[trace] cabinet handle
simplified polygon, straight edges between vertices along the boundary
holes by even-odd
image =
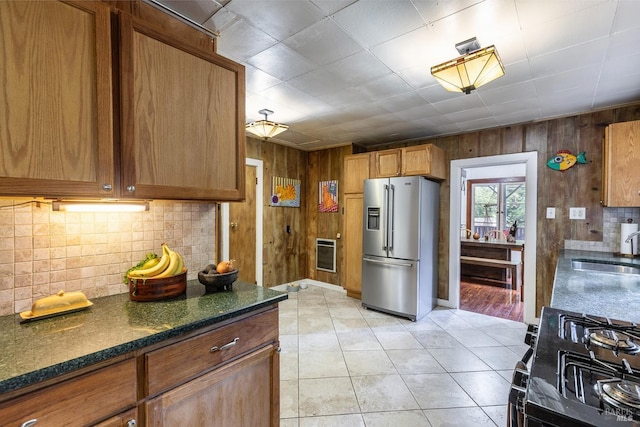
[[[126,427],[136,427],[137,425],[137,423],[135,419],[132,419],[127,421]]]
[[[234,340],[220,347],[216,346],[213,346],[210,350],[211,353],[213,353],[217,351],[221,351],[232,347],[236,345],[239,340],[239,337],[235,337]]]
[[[35,425],[36,423],[37,425],[37,419],[32,419],[27,421],[23,423],[22,423],[20,427],[30,427]]]
[[[130,185],[126,187],[127,191],[131,193],[135,192],[135,185]]]
[[[112,185],[107,183],[104,183],[102,187],[105,192],[109,192],[112,191]]]

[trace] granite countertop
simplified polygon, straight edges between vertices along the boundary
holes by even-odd
[[[640,259],[616,256],[610,253],[575,250],[562,250],[559,255],[557,263],[551,303],[551,307],[587,314],[595,315],[640,323],[640,313],[637,309],[640,305],[640,275],[573,270],[570,262],[574,259],[596,260],[607,263],[622,263],[640,266]]]
[[[92,299],[93,306],[86,310],[21,324],[19,314],[0,317],[0,393],[11,391],[117,356],[121,355],[170,338],[244,314],[287,299],[288,294],[246,283],[235,282],[229,292],[205,293],[205,287],[196,280],[187,281],[187,294],[170,300],[151,302],[131,302],[127,293]]]

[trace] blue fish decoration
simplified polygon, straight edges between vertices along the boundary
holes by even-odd
[[[572,155],[570,151],[566,150],[561,150],[553,157],[547,162],[547,166],[553,170],[564,171],[572,167],[577,163],[586,164],[588,163],[586,159],[585,152],[581,152],[576,156]]]

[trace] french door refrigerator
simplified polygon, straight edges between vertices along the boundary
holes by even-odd
[[[422,177],[416,176],[388,178],[370,179],[364,181],[364,213],[362,279],[361,299],[364,307],[381,311],[408,318],[416,322],[435,307],[437,286],[438,228],[439,202],[439,184]]]

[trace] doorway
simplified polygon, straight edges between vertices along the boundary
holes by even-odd
[[[262,270],[263,223],[263,161],[249,158],[246,160],[245,177],[245,201],[241,203],[221,203],[220,218],[220,229],[221,259],[235,259],[239,274],[239,280],[257,284],[259,286],[263,285]]]
[[[460,308],[460,257],[461,251],[460,236],[463,207],[461,191],[465,182],[465,170],[476,168],[491,167],[497,170],[514,165],[523,165],[525,175],[526,205],[525,219],[527,226],[524,233],[526,248],[524,259],[525,266],[523,283],[524,289],[524,322],[533,323],[537,321],[535,311],[536,291],[535,287],[536,270],[535,257],[537,248],[536,243],[537,176],[537,152],[520,153],[467,159],[452,160],[450,170],[449,272],[449,300],[437,302],[442,305],[454,308]]]

